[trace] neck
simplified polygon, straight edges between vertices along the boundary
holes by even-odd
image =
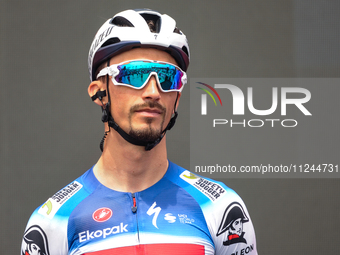
[[[144,147],[133,145],[125,141],[118,133],[113,130],[111,130],[105,142],[103,153],[94,168],[94,173],[98,180],[104,185],[114,190],[126,192],[136,192],[141,191],[151,186],[157,182],[163,177],[167,170],[168,166],[166,147],[166,137],[164,137],[162,141],[150,151],[146,151]]]

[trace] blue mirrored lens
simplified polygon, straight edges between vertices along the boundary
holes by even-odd
[[[124,64],[118,66],[119,74],[114,77],[117,82],[127,84],[139,88],[143,86],[148,79],[151,72],[156,72],[161,86],[164,91],[175,90],[181,89],[183,85],[181,79],[183,75],[182,71],[178,69],[174,66],[170,64],[153,62],[141,61],[131,61],[131,62]]]

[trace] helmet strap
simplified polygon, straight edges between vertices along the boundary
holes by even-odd
[[[174,114],[171,118],[168,124],[159,137],[153,141],[144,141],[131,136],[127,133],[116,123],[111,114],[109,115],[108,122],[109,127],[111,127],[115,130],[128,142],[135,145],[140,146],[144,146],[146,151],[148,151],[152,149],[158,144],[159,144],[162,139],[165,135],[167,130],[170,130],[175,124],[178,114],[176,110],[176,105],[178,98],[179,93],[177,91],[177,95],[176,100],[174,106]]]

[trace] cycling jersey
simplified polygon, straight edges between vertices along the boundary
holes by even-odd
[[[152,186],[140,192],[132,193],[115,191],[104,186],[96,179],[92,168],[50,198],[32,214],[23,237],[21,255],[67,255],[122,255],[129,254],[186,255],[227,254],[232,255],[257,254],[255,235],[252,223],[245,205],[239,196],[232,190],[221,183],[194,174],[170,162],[168,170],[162,179]]]

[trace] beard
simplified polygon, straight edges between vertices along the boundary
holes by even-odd
[[[135,129],[131,128],[129,132],[129,135],[134,138],[144,142],[152,142],[159,138],[160,137],[162,133],[162,129],[155,129],[151,127],[151,125],[150,124],[147,128],[141,129]]]
[[[130,126],[129,135],[136,139],[145,142],[155,141],[157,139],[161,136],[163,132],[162,128],[165,120],[166,108],[160,105],[159,103],[155,102],[145,102],[147,103],[132,106],[130,110],[129,118]],[[152,108],[156,108],[162,111],[162,120],[158,129],[153,127],[152,126],[153,119],[151,118],[146,118],[146,122],[148,126],[144,128],[134,128],[132,124],[131,117],[132,119],[132,114],[139,109],[145,108],[147,107]]]

